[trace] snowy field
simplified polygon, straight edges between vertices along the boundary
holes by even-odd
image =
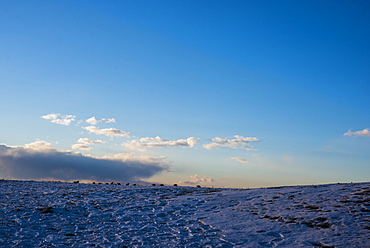
[[[362,247],[370,247],[370,183],[321,185],[317,186],[298,186],[260,189],[229,189],[156,186],[135,186],[49,182],[16,181],[0,180],[0,247],[187,247]]]

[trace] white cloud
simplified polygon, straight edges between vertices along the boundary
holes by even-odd
[[[41,118],[46,119],[52,120],[55,119],[59,118],[60,114],[50,114],[42,116],[41,117]]]
[[[51,145],[51,143],[45,141],[39,140],[36,141],[28,144],[26,144],[25,143],[24,148],[29,149],[42,151],[43,150],[50,150],[54,149]]]
[[[86,144],[99,144],[106,143],[105,141],[99,140],[91,140],[87,138],[81,138],[76,142]]]
[[[72,121],[75,121],[76,116],[71,115],[67,115],[55,114],[52,114],[54,113],[46,115],[40,117],[47,120],[49,120],[53,123],[64,125],[70,125]]]
[[[186,139],[181,139],[173,141],[163,139],[158,136],[154,138],[152,138],[148,137],[139,139],[140,140],[132,140],[122,144],[123,145],[129,148],[134,148],[132,149],[139,148],[155,148],[172,147],[181,146],[190,147],[192,148],[199,140],[200,139],[194,137],[190,137]]]
[[[77,150],[92,150],[93,148],[85,144],[73,144],[71,147],[72,149]]]
[[[196,174],[189,177],[193,178],[189,181],[180,181],[179,184],[191,185],[204,184],[211,183],[215,181],[215,180],[211,178],[206,176],[201,176]]]
[[[221,147],[240,148],[242,148],[248,150],[252,150],[253,148],[254,147],[250,145],[250,141],[251,142],[261,141],[260,140],[254,137],[245,137],[237,135],[234,135],[235,139],[226,139],[218,137],[211,139],[214,142],[207,144],[203,145],[204,148],[209,149],[213,149]]]
[[[113,118],[102,118],[101,120],[97,120],[95,117],[95,116],[92,117],[87,119],[86,122],[92,125],[97,125],[97,123],[101,122],[110,123],[114,123],[117,121]]]
[[[130,133],[113,128],[111,128],[99,129],[98,127],[94,126],[89,126],[85,127],[81,127],[84,129],[92,133],[94,133],[98,135],[115,136],[130,136]]]
[[[232,157],[229,159],[234,160],[238,162],[246,164],[250,162],[246,160],[246,159],[238,157]]]
[[[117,121],[113,118],[103,118],[102,117],[101,122],[110,123],[114,123]]]
[[[93,148],[88,145],[96,144],[100,144],[105,143],[105,141],[99,140],[91,140],[87,138],[81,138],[77,140],[78,144],[75,144],[71,146],[72,149],[77,150],[93,150]]]
[[[92,125],[96,125],[98,122],[95,118],[94,116],[86,120],[86,122]]]
[[[353,132],[349,130],[349,131],[343,134],[346,136],[359,136],[370,137],[370,130],[367,128],[359,131]]]

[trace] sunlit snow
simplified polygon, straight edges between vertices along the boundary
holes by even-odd
[[[259,189],[230,189],[165,186],[143,186],[20,181],[0,180],[0,247],[163,247],[340,247],[370,247],[370,183],[339,184],[283,187]]]

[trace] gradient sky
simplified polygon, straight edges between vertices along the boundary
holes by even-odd
[[[291,1],[200,1],[196,0],[178,1],[21,1],[1,0],[0,5],[0,102],[1,106],[0,133],[0,178],[114,180],[123,180],[231,187],[254,187],[322,183],[370,181],[370,1],[317,1],[313,0]],[[56,158],[66,163],[55,165]],[[98,161],[91,167],[85,166],[92,161]],[[133,166],[141,167],[139,171],[131,170]],[[108,171],[105,177],[101,171]]]

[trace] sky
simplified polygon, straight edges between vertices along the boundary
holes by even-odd
[[[0,6],[0,178],[19,179],[141,182],[222,187],[252,187],[370,181],[370,3],[366,1],[320,1],[312,0],[250,1],[198,0],[118,1],[20,1],[1,0]]]

